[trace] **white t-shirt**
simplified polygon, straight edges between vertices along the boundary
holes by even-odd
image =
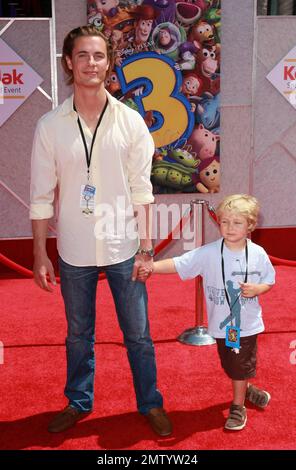
[[[221,245],[223,238],[193,250],[173,259],[177,272],[182,280],[194,278],[198,275],[202,276],[207,308],[208,322],[208,333],[215,338],[225,338],[226,325],[230,325],[230,309],[225,294],[222,275],[221,256]],[[251,298],[244,298],[240,296],[240,282],[245,282],[246,262],[245,249],[241,251],[231,251],[224,244],[223,255],[224,260],[225,282],[230,302],[233,307],[233,325],[240,327],[242,337],[249,336],[262,332],[264,328],[262,317],[262,310],[257,297]],[[275,283],[275,271],[264,249],[248,239],[248,277],[247,282],[258,284],[262,283],[271,285]]]

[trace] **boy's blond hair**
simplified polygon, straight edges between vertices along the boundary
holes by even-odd
[[[216,212],[219,222],[222,213],[226,210],[237,213],[243,216],[247,219],[249,226],[249,230],[250,232],[254,230],[257,224],[257,221],[260,208],[258,200],[254,197],[246,194],[236,194],[225,197],[218,206]]]

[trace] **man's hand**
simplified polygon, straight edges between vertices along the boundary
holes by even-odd
[[[48,282],[47,277],[48,274],[50,282],[54,285],[56,285],[56,280],[52,263],[46,254],[43,255],[39,255],[35,256],[33,269],[34,275],[34,279],[37,285],[41,288],[49,292],[53,292],[53,290]]]
[[[137,280],[141,282],[146,282],[146,281],[153,271],[153,258],[150,257],[145,255],[138,254],[135,258],[135,262],[134,264],[132,276],[132,280],[135,281]]]

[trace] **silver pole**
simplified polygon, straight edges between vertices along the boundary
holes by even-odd
[[[197,276],[195,280],[195,296],[196,326],[193,328],[185,330],[178,338],[179,341],[183,343],[197,346],[214,344],[216,340],[207,333],[207,329],[204,325],[205,321],[204,316],[204,306],[203,283],[201,276]],[[195,238],[196,247],[201,247],[204,243],[204,219],[205,205],[209,203],[204,200],[196,200],[190,201],[194,216]]]

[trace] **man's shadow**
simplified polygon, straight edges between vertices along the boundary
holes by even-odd
[[[172,435],[165,438],[156,435],[151,429],[145,417],[136,412],[113,415],[92,419],[92,415],[87,419],[78,423],[72,428],[62,433],[54,434],[47,432],[48,423],[57,412],[47,412],[12,421],[0,422],[0,450],[12,450],[36,447],[51,449],[56,449],[68,440],[87,438],[93,436],[97,436],[98,449],[124,449],[129,448],[140,442],[149,440],[157,442],[159,446],[164,448],[174,446],[196,433],[203,432],[218,428],[223,428],[225,419],[222,412],[229,407],[229,403],[225,402],[199,410],[188,411],[182,410],[169,413],[174,429]],[[77,441],[75,446],[77,450]]]

